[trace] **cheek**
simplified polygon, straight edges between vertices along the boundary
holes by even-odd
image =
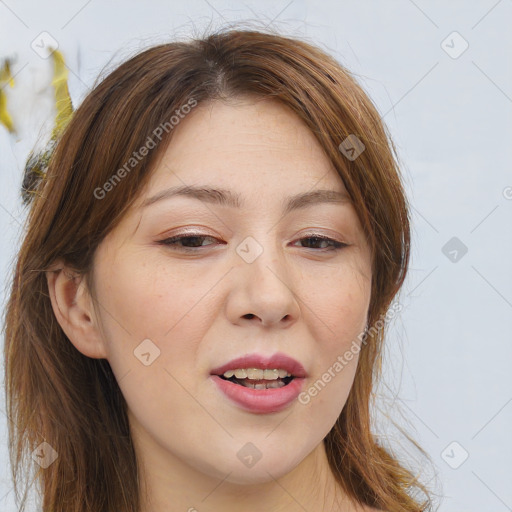
[[[100,314],[104,337],[108,345],[108,359],[130,411],[149,431],[156,425],[179,438],[186,429],[168,412],[179,410],[181,416],[194,424],[203,425],[206,419],[204,410],[190,397],[196,395],[196,382],[189,369],[195,367],[200,343],[212,315],[211,306],[205,293],[206,285],[197,284],[198,278],[184,273],[175,273],[149,261],[143,262],[125,257],[114,265],[102,267],[103,271],[98,272],[96,288],[98,297],[101,301]]]
[[[191,325],[186,316],[197,306],[204,292],[204,286],[186,272],[174,272],[162,265],[149,261],[144,261],[140,258],[125,257],[123,261],[111,267],[104,275],[103,283],[97,287],[98,293],[110,315],[101,315],[107,324],[123,328],[135,340],[141,337],[154,337],[162,341],[174,331],[186,324]]]
[[[327,340],[325,348],[329,350],[343,349],[344,342],[350,342],[352,337],[357,335],[365,328],[371,293],[371,280],[368,273],[358,265],[344,265],[324,276],[311,276],[305,280],[301,294],[305,297],[304,303],[309,307],[305,308],[312,316],[317,318],[317,325],[324,330],[321,336],[319,331],[317,339],[322,340]]]
[[[107,347],[109,361],[117,377],[121,378],[130,371],[133,380],[141,370],[160,368],[168,368],[178,380],[188,379],[187,369],[196,365],[195,358],[202,338],[213,313],[211,298],[205,292],[208,283],[204,283],[195,276],[190,276],[185,272],[177,273],[150,261],[135,260],[127,256],[117,260],[116,265],[105,265],[98,270],[96,285],[100,314],[100,319]],[[150,380],[140,383],[144,386],[150,386]],[[149,363],[146,369],[145,363]]]

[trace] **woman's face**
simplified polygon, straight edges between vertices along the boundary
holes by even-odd
[[[97,249],[94,261],[94,283],[105,353],[128,405],[135,446],[145,463],[163,469],[180,465],[213,477],[239,483],[261,483],[288,473],[320,444],[342,411],[355,375],[360,334],[365,328],[370,297],[371,260],[364,234],[343,183],[311,132],[289,109],[274,101],[253,102],[248,99],[232,104],[217,102],[197,106],[175,126],[173,139],[139,200]],[[215,375],[227,368],[254,371],[238,372],[239,384]],[[172,189],[188,186],[200,191],[172,195]],[[290,374],[295,378],[282,380],[274,369]],[[247,356],[255,358],[229,364],[233,360]]]

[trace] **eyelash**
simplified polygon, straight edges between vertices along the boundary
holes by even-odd
[[[214,237],[197,233],[193,233],[185,235],[179,235],[161,240],[157,243],[167,246],[174,246],[178,251],[187,252],[197,252],[202,247],[208,247],[214,244],[210,244],[206,246],[192,247],[178,247],[175,243],[182,240],[198,238],[203,239],[208,238],[216,240]],[[348,246],[350,244],[343,243],[326,236],[318,234],[311,234],[298,240],[313,240],[326,241],[332,244],[330,249],[322,248],[324,249],[313,249],[314,250],[324,252],[338,251]],[[311,250],[312,248],[308,247],[304,247]]]

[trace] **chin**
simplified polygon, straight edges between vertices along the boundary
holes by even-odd
[[[259,466],[259,462],[256,466],[249,468],[232,467],[231,472],[225,481],[233,484],[242,485],[257,485],[269,483],[278,479],[292,471],[295,467],[288,464],[278,467],[272,464],[263,465]]]
[[[284,476],[294,470],[305,456],[295,452],[293,459],[290,454],[284,456],[280,454],[280,450],[274,450],[268,449],[271,454],[260,453],[256,452],[254,447],[246,444],[242,449],[232,453],[235,457],[225,457],[214,466],[202,469],[211,476],[218,479],[222,479],[226,482],[241,485],[257,485],[271,482]],[[246,453],[253,455],[252,461]]]

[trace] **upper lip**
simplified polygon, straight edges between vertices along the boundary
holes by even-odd
[[[267,356],[259,354],[250,354],[236,358],[211,371],[211,375],[222,375],[229,370],[253,368],[264,369],[284,369],[294,377],[301,378],[305,378],[307,375],[303,365],[291,357],[283,353],[277,353],[271,356]]]

